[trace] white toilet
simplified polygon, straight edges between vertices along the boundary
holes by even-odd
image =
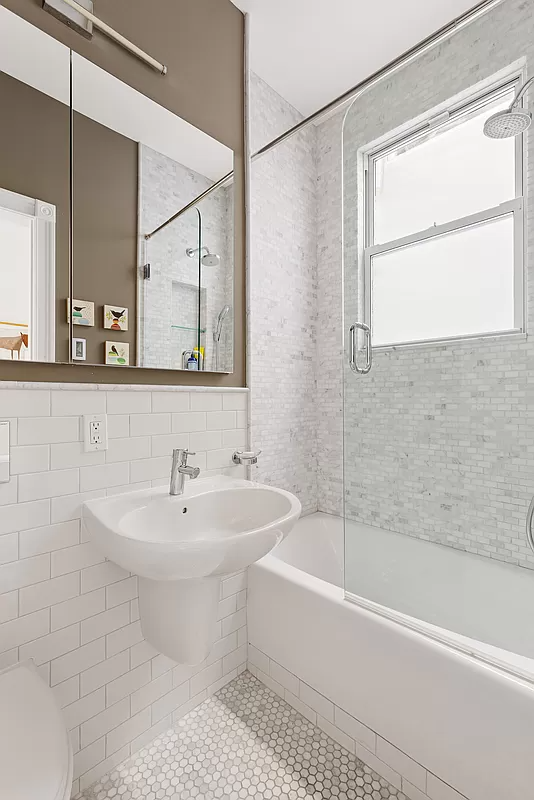
[[[61,712],[50,689],[39,676],[32,662],[24,662],[0,672],[0,798],[7,800],[69,800],[71,794],[73,761],[69,737]]]

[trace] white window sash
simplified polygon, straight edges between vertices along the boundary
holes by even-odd
[[[514,223],[514,328],[510,330],[490,331],[450,337],[441,337],[434,339],[419,339],[412,341],[373,345],[375,350],[385,349],[406,345],[423,344],[519,333],[524,331],[525,310],[524,305],[524,202],[522,196],[493,208],[409,235],[386,243],[366,248],[363,255],[364,259],[364,320],[372,328],[372,262],[374,256],[390,252],[430,240],[436,239],[444,235],[512,215]]]
[[[365,187],[364,192],[365,202],[364,219],[365,247],[370,246],[374,243],[375,189],[375,178],[376,162],[391,153],[426,136],[431,130],[438,131],[468,120],[474,115],[511,91],[517,91],[518,86],[527,78],[526,74],[516,73],[497,85],[483,91],[469,100],[461,102],[438,114],[429,114],[427,120],[407,132],[363,153]],[[523,163],[524,145],[523,136],[517,136],[515,142],[515,195],[517,199],[524,194],[524,167]],[[519,107],[525,107],[522,99]]]

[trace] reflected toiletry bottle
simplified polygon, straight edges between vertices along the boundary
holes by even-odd
[[[187,362],[187,369],[190,370],[198,370],[198,362],[193,353],[192,353],[189,358]]]

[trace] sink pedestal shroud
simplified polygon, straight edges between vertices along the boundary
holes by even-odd
[[[211,576],[202,578],[173,581],[158,581],[139,577],[139,605],[141,626],[144,637],[156,650],[181,664],[198,665],[207,658],[214,643],[220,595],[221,576]]]

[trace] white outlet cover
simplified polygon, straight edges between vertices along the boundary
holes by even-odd
[[[107,415],[103,414],[96,415],[83,415],[83,439],[85,452],[103,451],[108,449],[107,420]],[[94,422],[100,423],[100,443],[91,443],[91,423],[96,423]]]

